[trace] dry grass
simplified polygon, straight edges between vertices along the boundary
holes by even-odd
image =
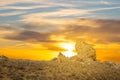
[[[0,59],[0,80],[120,80],[120,65],[110,62],[104,62],[102,63],[98,61],[85,62],[79,61],[69,60],[58,60],[58,59],[50,61],[38,61],[22,60],[10,59],[4,58],[6,59]]]

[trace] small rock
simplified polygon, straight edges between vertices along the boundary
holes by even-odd
[[[67,59],[67,57],[66,57],[60,52],[58,56],[58,59],[60,62],[68,60]]]
[[[0,56],[0,60],[2,60],[7,61],[8,59],[8,57],[4,56]]]

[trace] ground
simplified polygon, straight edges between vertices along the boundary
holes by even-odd
[[[4,58],[0,59],[0,80],[120,80],[120,65],[112,62],[106,62],[92,61],[88,62],[80,61],[70,60],[72,59],[67,59],[67,58],[63,60],[58,58],[50,61],[33,61],[29,60],[11,59],[7,58],[3,59]]]

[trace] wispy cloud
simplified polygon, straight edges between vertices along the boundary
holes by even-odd
[[[103,4],[110,5],[111,3],[106,0],[101,0],[102,5]]]
[[[51,34],[52,33],[44,33],[32,31],[21,31],[19,32],[15,32],[16,35],[11,34],[11,35],[5,37],[6,39],[17,40],[23,41],[34,42],[57,42],[59,41],[50,40],[50,38],[49,38]]]
[[[38,5],[36,6],[23,6],[25,7],[21,6],[4,6],[0,8],[0,10],[10,9],[21,10],[26,10],[39,8],[48,8],[52,6],[42,5]]]
[[[118,7],[112,7],[100,8],[88,10],[92,12],[97,11],[107,10],[118,9],[120,8],[120,6],[116,6]]]
[[[65,32],[70,32],[67,34],[67,38],[65,39],[71,38],[71,36],[74,36],[73,40],[76,39],[82,39],[92,41],[96,40],[95,41],[95,42],[102,43],[102,42],[107,43],[112,43],[110,42],[115,43],[119,43],[120,41],[119,37],[120,39],[119,33],[120,35],[119,29],[120,21],[118,20],[86,20],[88,21],[84,20],[82,21],[81,19],[80,21],[77,21],[77,24],[72,24],[70,23],[64,32],[67,33]],[[83,24],[84,22],[88,24]],[[82,22],[82,23],[81,25],[81,20]],[[80,37],[81,36],[83,37]],[[101,37],[98,37],[99,36]]]
[[[42,12],[30,14],[23,16],[24,17],[22,18],[27,17],[25,18],[34,16],[35,18],[40,17],[38,18],[43,17],[45,18],[50,17],[60,17],[71,16],[75,16],[82,15],[88,13],[88,11],[86,10],[80,9],[82,10],[78,9],[61,9],[63,10],[59,10],[52,12]]]
[[[19,15],[27,12],[23,11],[15,11],[13,12],[0,13],[0,16],[4,17],[8,16],[12,16]]]
[[[42,28],[40,27],[44,27],[44,25],[40,25],[38,26],[38,24],[33,24],[35,25],[28,23],[27,24],[29,29],[29,25],[31,29],[31,30],[35,30],[34,31],[28,31],[27,27],[26,29],[25,27],[24,31],[20,32],[16,31],[18,32],[14,33],[16,35],[11,34],[13,35],[9,35],[5,38],[8,39],[14,40],[27,41],[32,41],[32,40],[36,42],[43,42],[41,41],[50,42],[48,41],[52,42],[53,41],[54,43],[54,40],[57,41],[57,40],[53,39],[56,36],[61,36],[61,34],[64,35],[63,39],[60,39],[64,41],[67,40],[74,40],[79,39],[88,40],[92,42],[95,42],[93,41],[100,43],[112,43],[110,42],[115,43],[113,42],[118,43],[119,43],[120,38],[119,33],[120,35],[119,28],[120,30],[119,24],[120,26],[120,20],[100,20],[84,19],[80,19],[78,20],[71,20],[66,22],[68,23],[61,23],[61,25],[55,25],[53,26],[55,27],[51,26],[50,27],[48,23],[49,28],[48,26],[46,29],[46,30],[52,28],[50,29],[54,28],[54,32],[52,30],[46,31],[48,32],[43,32],[39,30],[37,30],[33,29],[37,27],[35,26]],[[54,35],[54,37],[52,37],[53,35]],[[47,26],[47,24],[45,25]],[[54,23],[54,20],[53,21]],[[98,37],[99,36],[101,37]],[[59,38],[58,40],[59,41]]]
[[[100,0],[101,5],[102,4],[109,5],[116,4],[120,4],[119,1],[113,0]]]
[[[2,0],[4,1],[0,1],[0,5],[3,6],[11,4],[20,3],[25,3],[36,2],[33,0],[19,0],[21,1],[15,0]],[[42,0],[39,0],[40,3]]]
[[[41,12],[29,14],[23,16],[23,19],[32,18],[36,19],[34,18],[38,19],[36,18],[52,18],[63,17],[63,18],[67,16],[71,17],[70,16],[72,17],[77,16],[78,16],[78,17],[83,15],[87,16],[85,15],[89,14],[93,15],[91,14],[93,13],[106,10],[119,9],[120,7],[120,6],[116,6],[118,7],[109,7],[101,8],[87,9],[63,9],[52,12]],[[34,17],[33,18],[33,16],[34,16]]]
[[[118,6],[112,6],[106,7],[108,6],[102,7],[100,6],[100,2],[104,4],[107,3],[112,3],[109,1],[104,1],[102,0],[93,2],[93,1],[65,1],[58,0],[58,1],[53,0],[49,3],[45,2],[50,0],[28,0],[24,1],[24,0],[19,1],[13,0],[5,0],[1,2],[0,1],[1,8],[0,10],[3,11],[1,10],[5,11],[3,10],[8,10],[8,12],[4,12],[0,13],[0,16],[10,16],[17,15],[21,14],[26,13],[26,15],[22,15],[20,16],[24,19],[21,20],[37,20],[37,21],[41,19],[45,21],[46,21],[53,18],[64,18],[62,19],[67,18],[75,18],[95,16],[93,15],[97,12],[111,10],[111,11],[115,9],[119,9],[120,7],[120,6],[116,5]],[[19,3],[23,3],[26,4],[26,6],[21,6],[23,5]],[[42,11],[41,12],[42,8],[46,8],[46,10]],[[89,8],[86,8],[88,7],[84,5],[86,4],[90,6]],[[12,12],[10,11],[11,9],[16,11]],[[31,5],[27,6],[27,3],[31,4]],[[94,3],[94,5],[88,4],[90,3]],[[19,6],[13,5],[15,4],[19,4]],[[24,12],[20,11],[23,10]],[[33,2],[34,5],[32,5]],[[3,4],[5,5],[2,5]],[[79,5],[80,4],[82,5]],[[50,11],[51,10],[53,11]],[[35,17],[32,17],[33,16]]]
[[[17,32],[10,33],[10,34],[3,37],[3,39],[10,40],[11,41],[15,40],[18,41],[22,41],[23,42],[35,44],[35,43],[39,44],[41,44],[39,45],[40,49],[52,50],[55,51],[64,51],[66,50],[62,48],[55,44],[58,43],[63,42],[65,41],[59,40],[55,40],[50,38],[52,34],[53,33],[48,32],[50,33],[45,33],[34,31],[24,31],[26,30]],[[40,45],[42,45],[41,46],[40,48]]]

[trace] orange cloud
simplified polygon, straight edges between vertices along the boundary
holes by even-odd
[[[9,28],[13,30],[14,30],[14,35],[13,33],[4,35],[4,37],[1,33],[2,37],[0,38],[7,40],[14,41],[14,42],[18,41],[22,42],[18,45],[22,44],[24,42],[29,44],[28,46],[32,45],[31,46],[31,48],[26,48],[28,51],[29,53],[29,49],[31,52],[31,49],[35,49],[40,50],[35,54],[44,54],[40,51],[42,50],[44,51],[46,50],[51,52],[45,52],[47,53],[51,53],[52,51],[58,53],[59,51],[63,52],[67,50],[63,47],[58,44],[66,43],[67,41],[74,42],[74,41],[79,39],[80,40],[85,41],[89,43],[93,44],[97,51],[98,59],[103,60],[110,60],[117,61],[118,59],[119,58],[115,56],[120,56],[119,48],[120,50],[120,35],[119,37],[120,31],[119,33],[120,27],[119,28],[120,22],[120,20],[102,20],[80,19],[78,20],[71,20],[64,22],[59,24],[59,22],[60,21],[56,21],[55,24],[57,24],[58,23],[59,25],[50,26],[49,24],[44,25],[45,23],[42,24],[42,23],[38,26],[38,24],[34,24],[28,23],[25,24],[24,26],[20,26],[24,28],[23,30],[17,30],[13,28],[15,27]],[[45,26],[49,25],[46,29],[48,29],[48,31],[46,31],[42,32],[41,29],[39,29],[40,26],[40,28]],[[31,29],[29,31],[29,26],[28,27],[28,28],[25,28],[25,26],[26,24],[30,26]],[[7,28],[3,27],[1,27],[2,30],[6,30],[7,32]],[[36,31],[34,28],[36,28],[33,26],[37,26],[38,28]],[[50,28],[54,28],[54,32],[53,30],[49,30]],[[54,24],[55,19],[54,19],[52,24]],[[49,21],[50,24],[53,21]],[[33,54],[32,52],[29,54]],[[11,49],[13,48],[8,47]],[[17,42],[16,46],[18,44]],[[18,51],[14,52],[17,53],[17,52]],[[23,49],[25,48],[20,48]],[[34,20],[33,22],[35,22]],[[19,47],[21,46],[17,46]],[[6,53],[8,53],[7,51]],[[113,59],[112,57],[113,55]],[[116,57],[116,59],[114,58]],[[5,49],[5,46],[4,47]]]

